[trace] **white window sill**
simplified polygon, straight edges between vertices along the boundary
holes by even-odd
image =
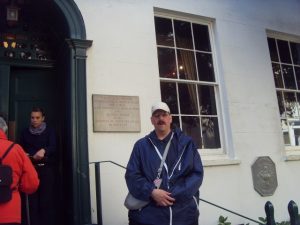
[[[300,161],[300,151],[299,146],[290,146],[285,148],[285,161]]]
[[[228,157],[228,156],[224,154],[219,154],[221,155],[201,155],[201,159],[202,159],[203,166],[207,167],[214,166],[222,166],[235,165],[239,165],[241,162],[241,160],[237,159],[232,159]]]

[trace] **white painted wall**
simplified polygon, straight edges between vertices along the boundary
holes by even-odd
[[[284,161],[283,146],[276,95],[266,36],[266,29],[273,30],[300,36],[300,0],[251,0],[147,0],[76,0],[86,25],[87,39],[93,40],[93,46],[88,50],[87,71],[87,99],[89,155],[90,161],[111,160],[126,165],[135,141],[152,130],[150,119],[150,105],[160,99],[159,78],[157,60],[154,21],[154,7],[177,11],[215,19],[214,36],[220,73],[224,82],[222,88],[226,94],[225,108],[228,112],[228,122],[231,127],[232,148],[226,151],[234,151],[234,156],[242,162],[238,165],[205,167],[205,175],[200,197],[255,219],[264,215],[264,205],[267,200],[274,204],[276,221],[288,220],[287,204],[292,198],[300,207],[299,180],[300,161]],[[94,133],[92,123],[92,94],[140,96],[141,133]],[[124,176],[124,170],[111,164],[101,164],[103,225],[127,225],[127,211],[122,203],[127,192]],[[276,165],[278,183],[278,187],[273,196],[261,197],[253,188],[251,166],[258,156],[270,156]],[[202,202],[201,203],[201,215],[199,220],[201,225],[216,225],[219,215],[229,216],[229,220],[235,224],[250,222]]]

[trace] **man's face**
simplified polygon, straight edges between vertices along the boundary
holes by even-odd
[[[31,125],[36,128],[40,126],[44,120],[44,117],[41,112],[31,112]]]
[[[151,121],[154,127],[156,132],[168,132],[170,129],[172,121],[172,116],[168,113],[162,110],[157,110],[152,114],[151,119]]]

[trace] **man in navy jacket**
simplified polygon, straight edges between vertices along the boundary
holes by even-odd
[[[168,105],[163,102],[158,102],[152,106],[151,113],[152,111],[151,121],[154,127],[154,131],[137,141],[135,144],[128,163],[125,178],[129,191],[135,198],[146,201],[150,201],[148,205],[138,210],[129,210],[129,225],[198,225],[199,209],[198,205],[199,193],[199,189],[202,183],[203,177],[203,168],[199,153],[191,137],[184,135],[180,129],[171,130],[172,117]],[[162,156],[166,146],[172,136],[171,143],[161,176],[161,184],[158,190],[154,183],[157,176],[157,171],[160,165]]]

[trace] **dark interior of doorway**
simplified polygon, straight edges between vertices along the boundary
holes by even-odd
[[[28,125],[30,112],[32,106],[40,106],[44,108],[46,112],[46,119],[50,126],[54,127],[56,131],[58,139],[58,148],[59,152],[58,159],[56,200],[57,218],[57,224],[70,224],[72,213],[72,195],[71,164],[71,145],[68,140],[70,140],[70,105],[70,92],[71,86],[70,82],[69,59],[69,49],[65,40],[68,36],[68,30],[65,20],[55,4],[51,1],[45,0],[30,0],[14,1],[19,9],[19,20],[12,24],[8,24],[6,17],[6,6],[13,2],[8,0],[6,1],[0,1],[0,28],[1,34],[6,35],[1,38],[13,38],[14,40],[8,42],[9,46],[5,51],[11,50],[15,52],[6,56],[13,56],[6,60],[2,58],[0,63],[4,63],[9,65],[9,107],[10,137],[16,141],[22,129]],[[17,48],[12,48],[12,41],[16,42]],[[45,51],[39,51],[43,47]],[[42,57],[39,53],[45,53]],[[21,54],[23,50],[26,54]]]

